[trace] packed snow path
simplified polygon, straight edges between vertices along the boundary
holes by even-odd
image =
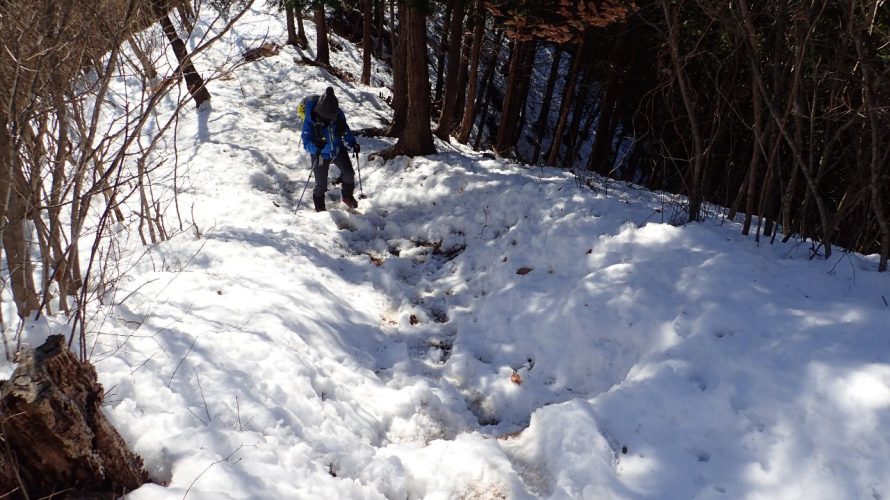
[[[313,67],[295,65],[296,50],[286,48],[278,55],[241,67],[231,79],[213,84],[213,110],[184,113],[177,142],[183,232],[146,252],[130,240],[133,258],[120,264],[128,272],[98,339],[94,360],[108,394],[108,414],[145,463],[155,483],[130,494],[133,499],[184,498],[887,498],[890,493],[890,392],[888,278],[875,272],[876,259],[850,254],[831,261],[808,260],[809,244],[753,245],[732,221],[673,226],[667,197],[614,182],[595,181],[594,189],[580,188],[569,173],[556,169],[530,169],[439,142],[440,155],[367,162],[367,154],[391,143],[361,136],[362,201],[358,215],[335,208],[325,213],[294,209],[308,175],[307,158],[300,152],[294,108],[299,99],[333,85],[353,129],[381,126],[389,113],[379,89],[348,85]],[[257,11],[236,30],[233,45],[243,48],[267,35],[281,38],[283,26]],[[359,53],[343,41],[343,51],[333,53],[337,67],[356,67]]]

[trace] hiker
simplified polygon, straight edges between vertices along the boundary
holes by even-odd
[[[361,148],[352,134],[332,88],[328,87],[323,95],[315,99],[308,99],[305,105],[305,119],[303,123],[302,134],[304,148],[312,157],[311,165],[316,179],[313,195],[313,200],[316,212],[325,211],[325,193],[327,189],[329,166],[332,161],[339,169],[342,176],[341,198],[344,204],[353,209],[357,208],[358,202],[353,196],[355,185],[354,170],[343,140],[357,154]]]

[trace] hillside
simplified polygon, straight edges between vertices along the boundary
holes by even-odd
[[[168,241],[144,249],[134,234],[120,234],[119,268],[128,270],[111,299],[96,312],[106,316],[91,356],[107,393],[106,413],[144,463],[153,481],[127,499],[415,498],[887,498],[890,494],[890,337],[890,281],[877,271],[877,257],[842,252],[830,261],[810,260],[806,241],[757,246],[729,219],[672,226],[673,196],[594,176],[583,184],[568,171],[514,164],[455,144],[438,142],[436,156],[368,161],[368,154],[389,146],[389,140],[361,136],[359,212],[344,211],[331,190],[328,212],[314,213],[308,193],[296,210],[309,173],[307,156],[300,149],[295,106],[300,99],[333,86],[353,130],[381,127],[388,118],[387,89],[347,83],[316,67],[298,64],[300,50],[286,46],[278,54],[239,67],[230,79],[214,81],[212,107],[183,111],[176,138],[158,156],[179,156],[178,188],[185,228]],[[266,40],[284,40],[284,23],[257,6],[201,63],[208,64]],[[343,50],[332,54],[334,66],[356,74],[361,52],[342,40]],[[45,319],[26,334],[31,345],[62,326]]]

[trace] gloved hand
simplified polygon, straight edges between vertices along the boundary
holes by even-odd
[[[355,143],[352,148],[354,153],[357,154],[360,152],[360,145],[357,143]]]
[[[312,156],[313,156],[317,155],[318,151],[318,150],[317,146],[313,143],[308,141],[304,143],[304,147],[307,152]]]

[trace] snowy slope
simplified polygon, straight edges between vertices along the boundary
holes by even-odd
[[[178,138],[185,231],[148,251],[132,246],[138,256],[103,327],[94,360],[108,394],[107,414],[145,463],[154,482],[128,495],[133,499],[194,498],[887,498],[890,493],[890,307],[890,277],[876,273],[877,258],[847,253],[831,261],[807,260],[809,244],[754,245],[733,222],[667,225],[666,196],[610,181],[595,180],[595,189],[581,188],[568,172],[505,163],[455,145],[438,143],[439,154],[423,158],[367,161],[367,153],[387,147],[387,141],[360,136],[363,194],[358,215],[340,209],[333,189],[326,214],[295,208],[309,172],[292,111],[300,98],[333,85],[353,129],[381,126],[388,115],[384,90],[343,83],[317,68],[294,64],[299,51],[288,46],[278,55],[240,67],[234,78],[213,84],[213,109],[184,112]],[[211,58],[269,39],[283,40],[283,23],[255,9]],[[347,44],[333,56],[336,65],[357,74],[361,54]]]

